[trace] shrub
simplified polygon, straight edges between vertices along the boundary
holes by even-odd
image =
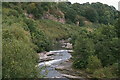
[[[113,70],[109,67],[106,67],[99,69],[94,72],[93,75],[94,78],[116,78],[116,75],[111,71]]]
[[[83,59],[79,58],[75,60],[74,59],[73,66],[73,67],[78,69],[85,68],[87,64],[87,61]]]
[[[37,66],[37,57],[35,53],[37,53],[29,46],[30,45],[25,43],[25,42],[14,40],[16,39],[12,39],[10,40],[3,40],[3,49],[2,64],[3,62],[2,67],[2,72],[3,72],[2,74],[4,78],[32,78],[37,77],[37,70],[35,66],[36,64]]]
[[[119,44],[119,40],[116,36],[116,34],[114,26],[108,26],[110,25],[107,26],[103,25],[102,27],[98,28],[95,32],[94,40],[96,48],[95,46],[95,51],[96,49],[95,53],[101,61],[103,66],[107,66],[117,62],[118,58],[119,49],[119,45],[117,44]]]
[[[14,39],[23,41],[27,43],[31,41],[30,38],[30,33],[26,31],[22,28],[21,27],[9,26],[11,27],[7,27],[3,28],[3,36],[2,34],[4,40],[5,39],[13,39],[14,37]]]
[[[99,57],[95,56],[91,55],[93,56],[89,56],[88,60],[87,69],[88,72],[92,73],[96,70],[101,68],[102,66],[101,61],[97,58]]]
[[[18,17],[19,15],[19,13],[15,10],[8,8],[3,8],[3,10],[2,10],[4,15],[10,16],[11,15]]]
[[[37,44],[37,48],[38,47],[36,51],[38,52],[45,51],[49,51],[51,49],[50,45],[51,47],[51,43],[46,35],[39,29],[37,24],[34,20],[30,19],[25,19],[25,23],[27,24],[31,35],[32,41],[36,46]]]
[[[31,42],[30,38],[27,32],[22,29],[23,28],[17,27],[7,27],[3,29],[3,41],[2,45],[3,49],[2,62],[2,72],[3,72],[2,74],[3,78],[33,78],[37,77],[37,68],[35,67],[37,64],[37,59],[38,61],[37,55],[33,48],[34,48],[32,43]]]
[[[50,48],[51,44],[48,38],[40,31],[35,31],[37,32],[33,32],[32,35],[32,40],[35,45],[37,45],[38,49],[37,48],[37,52],[45,51],[49,51],[51,48],[51,46]]]
[[[119,61],[118,63],[114,63],[111,67],[110,65],[111,70],[116,77],[120,77],[120,74],[119,69],[120,71],[119,66]]]
[[[81,35],[80,38],[79,36],[77,40],[76,40],[74,48],[75,48],[74,51],[75,51],[73,56],[75,57],[73,58],[77,58],[78,61],[77,62],[76,61],[74,65],[78,66],[81,68],[85,68],[87,64],[87,61],[88,57],[92,55],[93,53],[94,55],[94,45],[91,39],[85,38],[84,36],[84,39]],[[78,65],[76,65],[76,64],[77,64]]]

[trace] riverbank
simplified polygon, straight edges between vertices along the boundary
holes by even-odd
[[[58,50],[54,51],[50,51],[45,53],[42,53],[38,54],[43,56],[40,56],[40,59],[44,60],[37,65],[40,67],[45,67],[45,69],[43,69],[40,73],[46,76],[44,77],[47,78],[64,78],[66,77],[62,76],[62,74],[56,70],[56,67],[59,67],[63,62],[68,61],[71,57],[70,53],[68,53],[68,50]],[[52,59],[53,60],[50,59],[51,57]],[[46,73],[47,71],[47,75]]]
[[[61,73],[62,74],[64,74],[69,75],[65,77],[69,78],[89,78],[91,77],[87,74],[85,74],[87,73],[83,70],[74,69],[72,66],[72,62],[73,63],[71,59],[68,61],[66,61],[60,64],[60,66],[55,69]]]
[[[71,43],[69,43],[70,39],[70,38],[66,40],[62,40],[58,41],[58,44],[56,45],[58,49],[63,49],[61,50],[54,50],[52,51],[39,53],[40,61],[39,66],[44,66],[46,67],[45,70],[41,71],[43,72],[41,73],[46,75],[46,78],[88,78],[90,77],[86,74],[85,74],[84,70],[78,70],[73,68],[72,65],[73,64],[72,59],[72,55],[73,51],[72,49],[73,47]],[[47,74],[45,73],[46,71],[47,73]]]
[[[44,75],[45,75],[46,78],[88,78],[89,76],[88,77],[86,73],[85,75],[85,72],[78,70],[72,68],[72,62],[73,64],[71,57],[72,59],[71,53],[69,53],[69,51],[72,52],[70,51],[74,52],[71,50],[58,50],[54,51],[50,51],[45,53],[41,53],[40,55],[40,59],[42,59],[42,63],[41,61],[39,64],[40,67],[45,66],[45,67],[44,71],[43,69],[41,73]]]

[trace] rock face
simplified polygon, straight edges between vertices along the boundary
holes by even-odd
[[[46,12],[45,14],[42,16],[42,19],[49,19],[49,20],[53,20],[53,21],[59,22],[64,24],[67,21],[65,20],[64,13],[62,11],[59,10],[56,10],[56,11],[52,11],[52,14],[51,11]],[[24,14],[28,18],[34,19],[35,17],[33,14],[28,14],[26,10],[24,11]],[[53,14],[53,12],[55,13]],[[54,15],[54,14],[56,14]],[[55,16],[56,15],[56,16]]]
[[[63,17],[56,18],[55,16],[47,12],[48,13],[44,14],[45,15],[41,18],[43,19],[49,19],[54,21],[59,22],[64,24],[65,22],[65,18]]]

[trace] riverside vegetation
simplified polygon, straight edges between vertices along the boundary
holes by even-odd
[[[58,41],[62,39],[66,39],[71,38],[70,42],[74,45],[73,46],[74,53],[72,53],[73,57],[72,59],[73,61],[73,68],[75,68],[83,70],[94,78],[118,78],[120,75],[120,70],[119,72],[120,66],[119,67],[120,51],[120,20],[119,13],[113,6],[109,6],[105,4],[99,3],[100,2],[89,4],[91,3],[87,3],[81,4],[77,3],[71,4],[70,2],[58,3],[50,2],[52,3],[45,3],[47,2],[39,3],[41,2],[36,3],[32,2],[25,3],[23,2],[19,3],[11,2],[13,3],[3,2],[2,9],[2,24],[3,28],[2,41],[3,52],[2,59],[2,68],[3,72],[2,74],[3,78],[33,78],[42,77],[42,76],[43,75],[39,74],[40,69],[36,66],[38,63],[38,59],[37,53],[44,51],[48,51],[51,50],[57,40]],[[61,19],[63,21],[58,21]]]

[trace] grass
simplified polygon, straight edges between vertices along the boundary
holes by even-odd
[[[79,31],[80,27],[78,26],[66,24],[64,24],[57,22],[49,20],[38,20],[37,23],[40,29],[51,39],[57,39],[68,38],[69,37],[74,33],[78,31]]]

